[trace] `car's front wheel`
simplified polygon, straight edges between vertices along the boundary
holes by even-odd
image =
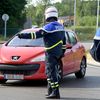
[[[5,84],[7,80],[5,79],[1,80],[0,79],[0,84]]]
[[[80,65],[80,70],[79,71],[75,73],[76,78],[84,78],[84,77],[86,73],[86,68],[87,64],[85,59],[83,58]]]

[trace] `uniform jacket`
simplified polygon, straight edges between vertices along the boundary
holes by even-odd
[[[33,38],[34,39],[43,37],[45,46],[46,48],[47,53],[58,56],[63,54],[62,45],[66,43],[65,37],[65,33],[64,28],[61,24],[56,21],[52,22],[51,22],[47,24],[42,28],[38,31],[34,33],[28,34],[23,34],[23,36],[21,37],[26,38]]]

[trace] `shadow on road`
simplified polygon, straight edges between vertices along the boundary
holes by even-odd
[[[85,78],[81,79],[77,79],[73,76],[66,76],[63,80],[60,85],[61,88],[100,88],[100,77],[98,76],[86,76]],[[26,87],[46,87],[47,85],[47,84],[46,80],[35,80],[33,81],[9,81],[5,84],[2,85],[7,86],[11,86]]]
[[[11,80],[13,81],[8,81],[4,84],[1,85],[6,86],[11,86],[15,87],[13,86],[18,87],[16,86],[21,87],[45,87],[47,83],[46,80],[31,80],[33,81],[29,80],[27,81],[23,80],[25,81],[19,81],[21,80],[17,81],[19,80],[15,81]]]
[[[65,77],[61,83],[61,87],[64,88],[100,88],[100,76],[86,76],[86,77],[82,79],[78,79],[72,76],[69,76]]]

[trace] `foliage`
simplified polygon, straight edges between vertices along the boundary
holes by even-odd
[[[96,24],[96,16],[86,16],[82,17],[79,17],[78,21],[79,19],[79,25],[82,26],[95,26]]]
[[[85,1],[77,0],[77,16],[83,17],[84,16],[91,16],[95,15],[96,17],[97,7],[97,1],[95,0],[90,1],[90,0],[83,2]]]
[[[75,13],[73,12],[74,10],[74,1],[72,0],[63,0],[62,3],[55,3],[56,8],[57,7],[59,14],[59,16],[71,16]]]
[[[51,3],[49,3],[53,0],[36,0],[36,6],[34,5],[30,5],[27,9],[26,7],[27,16],[33,19],[32,20],[33,26],[34,24],[40,26],[44,24],[45,23],[44,18],[44,14],[46,7],[51,5]]]
[[[35,5],[37,6],[31,5],[31,9],[30,7],[25,10],[30,12],[29,13],[31,13],[35,12],[35,13],[31,15],[33,16],[29,16],[32,18],[33,23],[34,25],[34,23],[39,25],[43,24],[44,20],[44,11],[47,6],[52,5],[56,6],[59,12],[59,16],[74,16],[74,0],[62,0],[62,1],[60,4],[59,2],[52,4],[54,3],[50,2],[54,0],[35,0],[37,1],[37,5]],[[76,10],[76,16],[77,14],[76,19],[77,20],[76,24],[82,26],[80,25],[86,26],[84,25],[90,26],[88,25],[92,26],[96,25],[96,21],[94,20],[96,20],[97,8],[97,1],[95,0],[90,1],[92,0],[85,1],[81,0],[76,0],[77,4],[75,5],[77,5]],[[35,8],[35,9],[33,12],[32,6],[36,7]],[[31,14],[27,14],[29,15]],[[29,10],[30,8],[30,11]]]
[[[86,40],[92,40],[94,36],[96,28],[96,24],[97,8],[97,0],[92,0],[92,1],[90,0],[86,1],[80,0],[76,0],[76,25],[75,30],[78,35],[79,39],[83,41]],[[38,0],[36,1],[40,1],[37,3],[37,6],[32,5],[25,10],[30,12],[27,12],[31,14],[27,14],[32,16],[29,16],[32,18],[33,24],[36,24],[40,26],[44,23],[44,12],[46,7],[50,5],[53,5],[57,8],[59,13],[59,17],[62,16],[74,16],[74,0],[62,0],[61,4],[60,2],[59,2],[52,4],[51,1],[52,0],[49,0],[48,4],[47,1],[48,0]],[[74,30],[74,27],[70,27],[70,29]],[[99,19],[99,26],[100,24],[100,17]],[[33,9],[32,7],[34,7],[34,11]],[[42,1],[42,3],[40,2],[41,1]],[[30,11],[29,10],[30,8]]]
[[[23,24],[25,20],[26,16],[24,9],[27,2],[25,1],[27,0],[0,0],[0,24],[1,22],[0,27],[3,27],[3,23],[2,19],[1,19],[3,14],[5,13],[9,15],[10,17],[8,25],[10,27],[22,27]]]
[[[83,26],[85,27],[81,26],[76,26],[78,27],[70,27],[70,29],[74,30],[74,28],[76,33],[77,33],[79,40],[84,41],[88,40],[92,40],[95,34],[96,27],[94,26],[89,27],[91,26]]]

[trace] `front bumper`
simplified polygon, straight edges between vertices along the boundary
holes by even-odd
[[[25,80],[40,79],[46,79],[45,70],[45,64],[43,63],[40,63],[36,64],[19,64],[21,65],[17,64],[13,65],[15,64],[11,65],[13,64],[0,64],[0,79],[4,78],[5,75],[23,75]]]

